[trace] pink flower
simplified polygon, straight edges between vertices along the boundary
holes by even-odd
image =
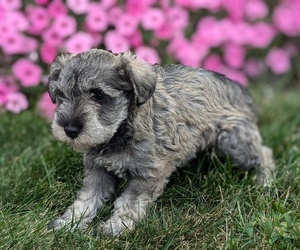
[[[226,63],[230,66],[234,68],[239,68],[244,64],[245,56],[245,49],[242,47],[238,45],[233,43],[230,43],[225,46],[224,59]]]
[[[163,25],[165,18],[164,14],[162,10],[157,8],[149,8],[146,13],[142,16],[141,23],[144,29],[149,30],[155,30],[159,28]]]
[[[42,61],[48,64],[52,63],[56,56],[57,56],[57,52],[58,52],[56,48],[46,43],[44,43],[43,45],[42,43],[40,50],[40,54]]]
[[[38,5],[44,5],[48,4],[48,1],[50,0],[35,0],[35,3]]]
[[[169,8],[171,4],[169,0],[160,0],[159,4],[160,2],[160,6],[162,9],[166,9]]]
[[[25,37],[21,40],[20,44],[21,46],[19,50],[19,53],[26,54],[30,53],[31,52],[36,51],[38,47],[38,43],[36,39],[32,37]]]
[[[52,121],[56,107],[52,102],[50,98],[48,93],[46,91],[41,97],[38,105],[38,109],[41,115],[45,117],[47,120]]]
[[[6,109],[14,113],[19,113],[23,110],[27,109],[29,105],[25,95],[20,92],[13,92],[9,94],[8,94],[5,105]]]
[[[294,43],[289,43],[287,44],[286,44],[285,48],[286,52],[290,55],[291,58],[297,56],[298,56],[299,50],[300,48]]]
[[[282,49],[276,48],[274,48],[270,50],[266,58],[266,63],[269,68],[276,74],[282,74],[288,72],[291,67],[290,56],[288,52]]]
[[[30,31],[29,31],[31,34],[38,35],[42,33],[48,26],[50,22],[50,17],[46,9],[42,7],[33,7],[31,6],[27,8],[28,18],[31,24]]]
[[[64,3],[63,4],[62,0],[52,0],[54,1],[50,1],[48,8],[48,12],[50,16],[55,18],[62,15],[66,15],[68,12],[68,10]]]
[[[5,75],[0,77],[0,83],[8,87],[9,91],[10,92],[14,92],[18,91],[19,88],[18,87],[13,76],[9,75]]]
[[[177,54],[177,57],[182,64],[193,67],[199,67],[202,59],[205,55],[200,54],[198,49],[195,47],[190,45],[190,44],[186,44],[188,45],[183,46]]]
[[[92,47],[97,47],[102,43],[103,39],[103,37],[101,33],[97,32],[88,31],[88,32],[92,39]]]
[[[101,0],[101,1],[100,3],[104,10],[105,8],[106,10],[116,5],[117,4],[117,0]]]
[[[220,9],[222,0],[192,0],[194,1],[190,1],[190,8],[196,10],[200,8],[208,9],[209,10],[213,12],[217,12]]]
[[[73,34],[76,32],[76,28],[77,24],[75,19],[73,17],[65,15],[60,15],[62,16],[59,16],[54,20],[53,27],[59,35],[60,37],[64,38]]]
[[[191,3],[191,0],[176,0],[174,1],[175,5],[185,7],[187,8],[190,7]]]
[[[248,80],[246,76],[241,72],[231,68],[225,68],[222,73],[226,75],[229,78],[235,81],[239,84],[243,86],[247,86],[248,84]]]
[[[131,46],[135,48],[139,47],[143,45],[143,37],[140,30],[136,29],[134,33],[127,37],[128,40]]]
[[[189,15],[187,11],[182,8],[178,7],[173,7],[167,10],[167,17],[168,21],[175,31],[176,30],[181,30],[187,27],[189,22]]]
[[[244,7],[245,1],[243,0],[227,0],[222,2],[224,8],[228,13],[230,19],[236,22],[239,22],[243,20],[244,12]]]
[[[178,52],[180,49],[180,48],[184,47],[187,43],[187,39],[182,35],[177,35],[179,36],[175,36],[170,42],[167,48],[167,52],[170,54],[174,54]]]
[[[154,33],[156,37],[162,39],[167,40],[172,38],[174,34],[174,31],[172,27],[168,22],[164,22],[162,26],[160,28],[156,29]]]
[[[135,18],[127,14],[125,14],[120,16],[116,23],[116,31],[122,35],[126,36],[130,36],[131,35],[136,31],[138,24],[138,20]]]
[[[118,6],[114,6],[116,7],[112,7],[108,12],[108,19],[109,23],[115,25],[121,15],[123,15],[123,10]]]
[[[255,59],[249,59],[246,63],[244,69],[245,72],[249,77],[256,78],[261,74],[262,70],[262,66],[260,61]]]
[[[122,36],[122,35],[115,31],[110,31],[108,32],[107,32],[105,37],[104,38],[104,43],[107,50],[110,50],[114,52],[114,53],[118,53],[123,52],[129,50],[130,46],[128,40]]]
[[[21,12],[8,12],[8,14],[6,16],[6,20],[5,20],[8,26],[13,27],[14,30],[19,31],[26,31],[29,27],[29,23],[27,19],[23,13]]]
[[[275,33],[272,27],[268,24],[263,22],[259,22],[252,26],[252,32],[251,30],[252,35],[249,35],[248,40],[248,44],[253,47],[256,48],[264,48],[268,46],[271,42],[273,39],[275,35]]]
[[[225,39],[226,39],[226,35],[227,35],[225,31],[222,27],[220,23],[213,17],[205,17],[200,20],[197,27],[197,31],[194,34],[192,38],[194,42],[205,45],[205,46],[210,47],[217,47],[222,44]]]
[[[94,31],[101,32],[107,29],[108,25],[108,17],[103,8],[98,5],[91,8],[90,8],[86,16],[85,22],[88,27],[89,30]]]
[[[246,1],[245,5],[245,9],[246,15],[247,16],[249,20],[254,21],[258,19],[261,19],[267,16],[268,12],[268,7],[264,1],[260,0],[252,0],[250,1]]]
[[[125,8],[127,13],[132,16],[138,17],[142,17],[154,1],[152,0],[142,0],[144,1],[138,0],[127,0]]]
[[[15,10],[20,9],[22,2],[21,4],[21,0],[1,0],[0,5],[1,5],[5,8],[3,9],[11,10]]]
[[[54,47],[57,47],[61,45],[63,40],[63,37],[61,37],[60,32],[52,26],[53,27],[51,27],[43,33],[42,37],[44,42]]]
[[[76,14],[83,14],[87,12],[89,7],[89,0],[67,0],[67,6]]]
[[[74,53],[80,53],[88,50],[92,48],[93,44],[93,39],[91,35],[87,33],[81,32],[77,32],[79,33],[76,33],[68,39],[65,43],[65,47],[67,52]]]
[[[174,54],[177,60],[182,64],[189,66],[195,67],[199,67],[201,61],[205,56],[207,52],[206,48],[201,48],[201,46],[195,46],[195,44],[189,41],[184,37],[183,38],[181,35],[174,38],[169,45],[167,49],[169,53],[170,53]]]
[[[8,33],[1,37],[1,45],[3,50],[5,54],[9,55],[16,54],[20,53],[20,52],[22,48],[22,44],[24,41],[25,37],[19,33],[15,32],[8,32]]]
[[[137,57],[138,58],[142,60],[146,61],[152,64],[159,63],[160,63],[160,58],[156,50],[152,48],[144,46],[141,46],[135,50]]]
[[[175,0],[175,5],[176,5],[192,9],[193,10],[197,10],[201,8],[207,9],[213,12],[215,12],[219,10],[221,5],[221,1],[223,0]]]
[[[8,95],[11,91],[9,87],[3,82],[2,82],[0,78],[0,106],[1,106],[6,103],[7,97]]]
[[[273,20],[275,25],[280,31],[289,36],[298,36],[300,33],[299,15],[299,11],[300,3],[298,8],[294,8],[287,5],[280,5],[276,7],[274,12],[273,15]]]
[[[223,66],[222,61],[219,55],[215,54],[210,54],[205,60],[203,64],[203,67],[206,69],[218,72],[220,72],[220,71]]]
[[[241,45],[250,44],[251,46],[251,42],[254,38],[255,41],[254,32],[253,33],[254,28],[248,23],[244,22],[240,22],[236,23],[225,19],[226,20],[222,20],[222,24],[221,30],[222,30],[227,34],[226,36],[226,40]]]
[[[3,6],[2,7],[0,3],[0,19],[4,19],[5,14],[6,12],[5,8]]]
[[[35,86],[39,84],[42,76],[42,71],[40,67],[29,60],[27,59],[20,59],[12,65],[12,71],[15,76],[21,83],[24,87],[28,87]]]

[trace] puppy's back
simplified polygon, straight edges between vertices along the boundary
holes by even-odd
[[[163,89],[178,102],[186,102],[193,106],[193,103],[197,103],[202,105],[212,111],[216,111],[224,109],[228,110],[233,109],[245,114],[251,119],[256,121],[257,114],[255,105],[251,96],[247,89],[223,75],[219,73],[199,68],[186,67],[186,66],[174,64],[162,65],[164,66],[154,65],[155,69],[160,78],[157,87],[158,92]]]

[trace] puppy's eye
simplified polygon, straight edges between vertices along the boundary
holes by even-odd
[[[62,103],[64,99],[66,99],[65,95],[60,91],[57,91],[56,96],[57,103],[60,104]]]
[[[57,81],[59,78],[59,77],[61,70],[55,70],[51,75],[50,73],[49,80],[48,78],[49,82],[53,81]]]
[[[92,95],[92,100],[100,104],[102,104],[110,99],[111,98],[102,91],[98,89],[95,89],[90,91]]]

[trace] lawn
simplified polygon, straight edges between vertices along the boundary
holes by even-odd
[[[66,146],[54,140],[51,134],[50,124],[43,120],[32,110],[26,111],[19,115],[1,114],[0,125],[0,249],[300,249],[300,111],[300,90],[286,91],[274,90],[269,86],[251,88],[260,110],[260,120],[259,124],[265,144],[273,148],[276,161],[277,173],[272,188],[256,187],[250,176],[241,177],[233,171],[229,162],[221,164],[214,155],[211,160],[200,158],[191,165],[181,169],[174,173],[162,197],[150,208],[146,217],[134,230],[119,237],[93,236],[98,223],[109,216],[113,202],[101,209],[87,232],[47,231],[47,223],[71,204],[81,184],[82,176],[82,160],[80,154],[74,152]]]

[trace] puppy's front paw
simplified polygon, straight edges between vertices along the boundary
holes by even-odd
[[[62,228],[66,226],[67,224],[67,222],[63,219],[59,217],[60,218],[55,219],[51,222],[48,225],[48,230],[57,230]]]
[[[122,234],[124,231],[128,230],[132,230],[134,228],[134,224],[133,220],[129,219],[123,220],[119,217],[113,217],[111,218],[105,222],[102,222],[99,227],[98,233],[103,234],[107,236],[116,236]]]
[[[59,217],[48,224],[48,230],[58,230],[63,228],[72,232],[76,230],[81,230],[83,231],[87,229],[88,228],[88,224],[87,222],[86,224],[84,220],[76,221],[70,221],[66,220],[61,217]]]

